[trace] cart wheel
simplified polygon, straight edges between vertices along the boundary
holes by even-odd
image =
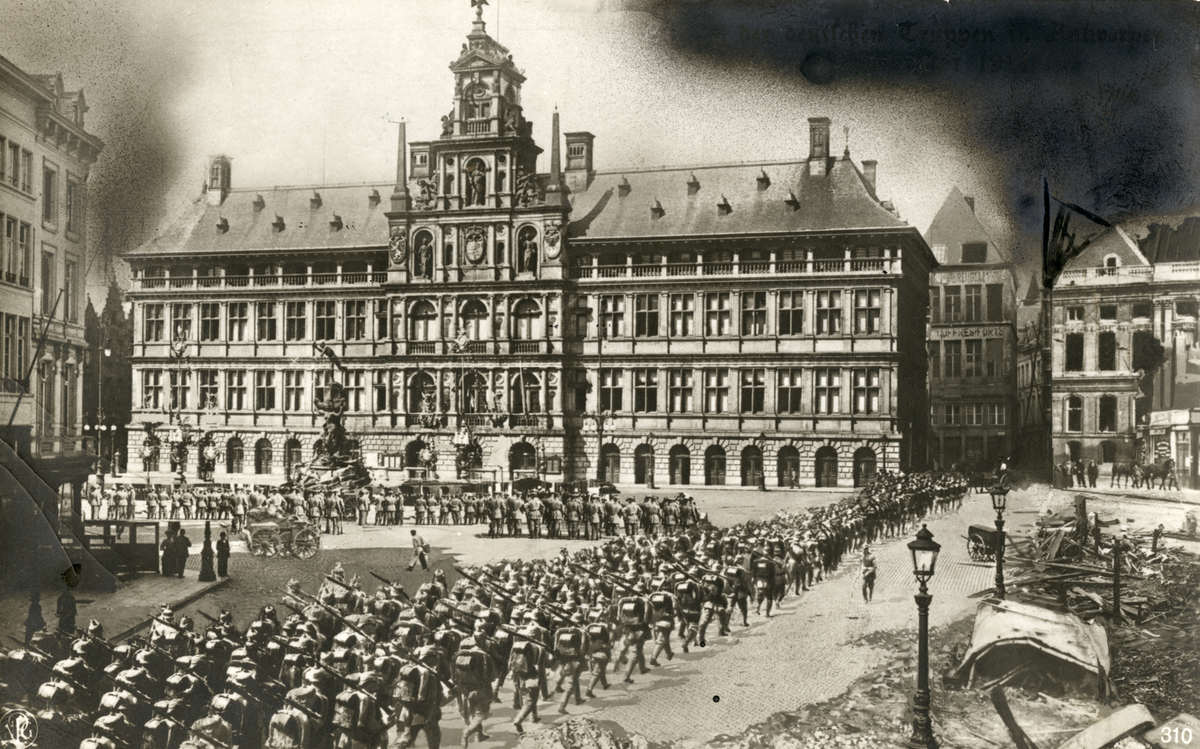
[[[309,527],[298,532],[293,540],[292,547],[292,551],[294,556],[300,559],[308,559],[314,556],[320,548],[320,535],[313,529]]]

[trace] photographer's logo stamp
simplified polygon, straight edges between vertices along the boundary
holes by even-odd
[[[0,716],[0,742],[21,749],[32,746],[36,741],[38,734],[38,725],[37,720],[33,713],[23,708],[11,708],[5,710]]]

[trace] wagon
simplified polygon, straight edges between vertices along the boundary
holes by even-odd
[[[980,525],[970,525],[968,529],[967,544],[968,555],[973,561],[993,561],[1000,542],[1000,532],[993,527]]]
[[[321,533],[315,525],[292,518],[271,518],[249,521],[243,533],[250,552],[257,556],[269,557],[289,555],[302,559],[308,559],[315,555],[320,548]]]

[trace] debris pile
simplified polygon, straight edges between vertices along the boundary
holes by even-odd
[[[560,723],[523,734],[518,749],[661,749],[662,745],[653,743],[638,734],[625,734],[620,728],[610,724],[602,724],[591,718],[572,718]]]

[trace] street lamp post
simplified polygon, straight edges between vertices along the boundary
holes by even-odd
[[[756,439],[756,445],[759,450],[758,483],[758,489],[765,492],[767,489],[765,479],[765,443],[767,438],[765,432],[761,432]]]
[[[1004,531],[1004,512],[1006,508],[1006,498],[1008,491],[1006,487],[998,486],[992,488],[990,493],[993,507],[996,512],[996,526],[997,536],[995,552],[996,567],[995,578],[995,596],[1000,599],[1005,599],[1006,593],[1004,579],[1003,566],[1006,544],[1006,537]]]
[[[914,574],[919,584],[919,590],[915,597],[919,615],[917,688],[913,698],[913,714],[912,733],[907,745],[911,749],[938,749],[938,744],[933,734],[930,706],[931,696],[929,684],[928,611],[932,597],[927,588],[927,583],[933,576],[940,545],[933,540],[933,536],[923,524],[914,541],[907,544],[912,556]]]

